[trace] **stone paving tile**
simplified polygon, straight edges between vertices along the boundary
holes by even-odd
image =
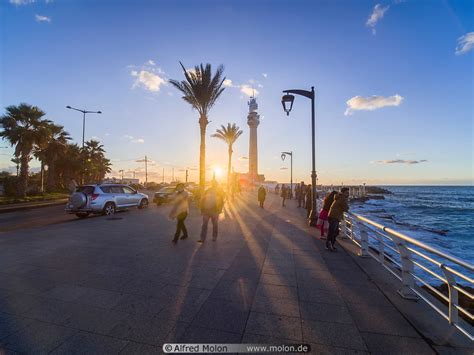
[[[362,304],[358,303],[359,304],[348,304],[349,310],[359,330],[369,332],[400,336],[419,337],[419,335],[403,316],[393,307],[377,307],[373,305]]]
[[[367,304],[367,301],[370,300],[370,305],[376,306],[380,306],[393,307],[393,306],[383,293],[377,289],[362,287],[345,285],[339,287],[340,295],[344,298],[345,302],[350,303],[356,303]]]
[[[89,353],[102,354],[118,354],[128,343],[128,341],[101,335],[83,332],[79,332],[66,340],[65,342],[49,354],[55,355],[64,354],[72,355],[75,354],[85,354]]]
[[[201,327],[193,326],[195,327],[189,327],[181,336],[178,340],[179,343],[240,343],[241,338],[241,334],[237,333],[232,333],[219,330]]]
[[[74,302],[82,298],[87,289],[79,286],[65,285],[58,285],[52,289],[42,293],[41,296],[43,297],[47,297],[70,302]]]
[[[5,313],[0,313],[0,344],[2,343],[2,339],[24,328],[25,328],[33,322],[33,320],[28,318],[20,317],[11,314]]]
[[[1,340],[5,348],[23,353],[33,354],[34,353],[47,353],[51,351],[75,334],[77,330],[37,321],[33,321],[29,326]]]
[[[374,354],[391,354],[395,355],[402,354],[415,354],[419,355],[426,354],[435,354],[434,350],[423,340],[409,337],[403,337],[379,334],[360,332],[365,341],[370,352]]]
[[[217,299],[222,299],[230,301],[242,302],[248,304],[252,303],[255,295],[256,289],[256,283],[244,281],[222,280],[217,285],[211,293],[209,297]]]
[[[271,314],[287,316],[292,317],[300,317],[300,311],[298,302],[294,300],[282,299],[270,297],[264,297],[260,296],[255,298],[251,309],[253,312],[257,312]]]
[[[257,289],[256,296],[259,297],[269,297],[282,299],[286,299],[292,301],[296,301],[298,298],[297,288],[293,287],[281,286],[260,283]]]
[[[1,293],[5,294],[14,293],[19,293],[33,295],[38,295],[50,289],[54,288],[55,283],[45,279],[34,278],[26,277],[22,277],[14,275],[6,275],[0,278],[0,288],[2,289]]]
[[[153,317],[142,315],[131,315],[118,323],[115,327],[110,330],[109,335],[119,338],[154,345],[162,345],[162,344],[168,335],[174,328],[178,324],[175,321],[162,319],[155,316]]]
[[[80,300],[78,302],[89,305],[110,309],[112,308],[126,296],[118,292],[112,291],[102,290],[84,287]]]
[[[298,292],[299,300],[304,302],[313,303],[323,303],[339,305],[344,305],[344,302],[342,298],[339,293],[333,290],[330,291],[313,287],[304,286],[306,287],[299,287]]]
[[[353,320],[346,306],[341,305],[337,305],[325,303],[312,303],[300,302],[300,307],[302,319],[306,320],[310,320],[331,322],[349,324],[354,324]]]
[[[198,326],[242,334],[247,320],[251,305],[246,303],[208,298],[191,324],[191,326]]]
[[[72,309],[74,305],[69,302],[65,302],[60,300],[44,298],[42,302],[37,306],[24,313],[24,316],[37,320],[57,324],[61,324],[72,315]]]
[[[123,348],[120,354],[127,355],[151,355],[162,354],[162,347],[160,346],[155,346],[133,342],[129,342],[127,346]]]
[[[132,313],[142,313],[152,315],[157,314],[164,309],[167,303],[163,298],[159,299],[147,296],[137,295],[124,295],[119,301],[112,309],[123,312]]]
[[[278,338],[291,339],[297,341],[301,341],[302,339],[301,320],[296,317],[290,317],[263,313],[251,312],[245,330],[250,333],[270,336]]]
[[[129,317],[130,315],[126,313],[112,310],[103,309],[87,305],[80,304],[76,304],[71,307],[70,315],[62,324],[62,325],[73,328],[105,335],[109,334],[110,330],[125,319]]]
[[[15,314],[23,314],[27,312],[33,308],[37,307],[45,300],[40,297],[23,294],[10,294],[0,299],[0,310],[6,313]]]
[[[296,287],[297,283],[296,277],[285,277],[281,275],[267,274],[262,274],[260,279],[260,283],[274,285],[292,287]]]
[[[303,331],[303,342],[322,344],[322,345],[337,346],[351,349],[367,351],[364,341],[355,325],[350,325],[348,324],[325,322],[304,320],[302,325]]]

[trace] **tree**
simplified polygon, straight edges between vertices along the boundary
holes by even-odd
[[[206,168],[205,163],[205,151],[206,129],[209,122],[208,115],[210,110],[224,90],[223,83],[225,79],[223,76],[224,67],[220,65],[213,76],[210,64],[195,66],[194,70],[190,71],[186,70],[181,61],[180,64],[184,72],[185,80],[180,81],[171,79],[170,83],[183,93],[182,99],[191,105],[193,109],[197,110],[200,116],[199,120],[200,130],[200,178],[199,180],[201,192],[204,189],[206,180],[205,175]]]
[[[18,106],[8,106],[6,109],[6,114],[0,118],[0,124],[3,129],[0,133],[0,137],[6,139],[15,149],[14,155],[20,159],[20,174],[17,189],[18,196],[25,197],[28,185],[29,167],[29,163],[34,146],[40,144],[44,139],[47,133],[45,121],[40,119],[46,114],[37,107],[22,103]]]
[[[19,157],[16,157],[15,155],[15,157],[11,159],[11,162],[15,164],[16,168],[16,175],[18,178],[19,174],[20,161]]]
[[[65,150],[60,152],[56,161],[55,166],[61,187],[64,188],[68,186],[70,180],[73,179],[77,181],[80,181],[83,165],[83,156],[81,148],[76,144],[66,143]]]
[[[82,152],[84,158],[85,170],[85,174],[84,174],[86,182],[100,182],[105,176],[105,175],[111,171],[111,164],[109,159],[105,158],[105,151],[102,146],[98,141],[94,140],[89,141],[85,142],[84,150]]]
[[[57,186],[57,180],[56,163],[58,156],[64,153],[67,149],[67,141],[71,139],[68,132],[64,131],[64,127],[60,125],[50,124],[48,130],[47,144],[44,152],[48,168],[47,181],[47,187],[48,191],[54,190]]]
[[[229,192],[231,177],[232,156],[233,150],[233,145],[238,138],[242,135],[243,131],[234,123],[227,123],[227,127],[222,124],[220,129],[216,129],[216,133],[212,134],[212,137],[217,138],[227,143],[228,147],[228,167],[227,182],[228,190]]]

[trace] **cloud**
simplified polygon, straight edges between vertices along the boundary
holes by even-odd
[[[35,17],[36,21],[39,22],[45,22],[49,23],[51,22],[51,18],[49,17],[36,14]]]
[[[35,2],[35,0],[9,0],[10,3],[17,6],[23,5],[27,5]]]
[[[240,85],[240,91],[246,95],[250,97],[251,96],[252,96],[256,97],[259,93],[260,92],[256,89],[246,84],[242,84],[244,85]]]
[[[366,23],[366,27],[367,26],[372,28],[372,32],[375,36],[376,31],[375,27],[377,23],[378,22],[382,19],[389,8],[389,5],[385,6],[385,7],[379,4],[376,4],[373,10]]]
[[[245,161],[249,159],[248,157],[244,156],[240,157],[237,159],[240,161]]]
[[[232,80],[228,79],[225,79],[223,83],[224,86],[228,87],[232,87],[233,85]]]
[[[355,110],[366,110],[371,111],[382,108],[388,106],[399,106],[404,98],[397,94],[392,96],[387,97],[379,96],[372,96],[368,97],[356,96],[350,99],[346,102],[347,106],[348,106],[344,114],[347,116],[352,114]]]
[[[458,44],[456,48],[455,53],[456,55],[460,55],[466,53],[474,48],[474,32],[470,32],[458,38]]]
[[[376,161],[376,163],[381,164],[405,164],[410,165],[422,163],[427,162],[429,161],[425,159],[419,160],[410,160],[396,159],[394,160],[384,160]]]
[[[268,74],[266,73],[262,73],[262,76],[265,78],[267,78]]]
[[[133,69],[130,72],[131,76],[135,78],[132,88],[141,87],[149,91],[154,92],[159,92],[162,85],[166,85],[167,81],[165,77],[165,73],[158,67],[154,61],[150,59],[143,65],[139,68],[136,68],[136,66],[128,66]]]
[[[128,142],[135,143],[140,143],[140,144],[145,142],[143,138],[136,138],[133,136],[129,135],[125,135],[122,137],[126,139],[130,141]]]

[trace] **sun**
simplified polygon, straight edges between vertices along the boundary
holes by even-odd
[[[223,172],[222,168],[221,168],[217,166],[215,167],[214,168],[214,174],[216,178],[221,178],[223,174]]]

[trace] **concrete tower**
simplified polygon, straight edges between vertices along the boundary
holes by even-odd
[[[257,133],[257,128],[260,122],[258,112],[257,114],[258,105],[255,97],[251,97],[248,103],[249,109],[247,120],[250,129],[249,152],[249,180],[252,182],[256,182],[258,175],[258,156]]]

